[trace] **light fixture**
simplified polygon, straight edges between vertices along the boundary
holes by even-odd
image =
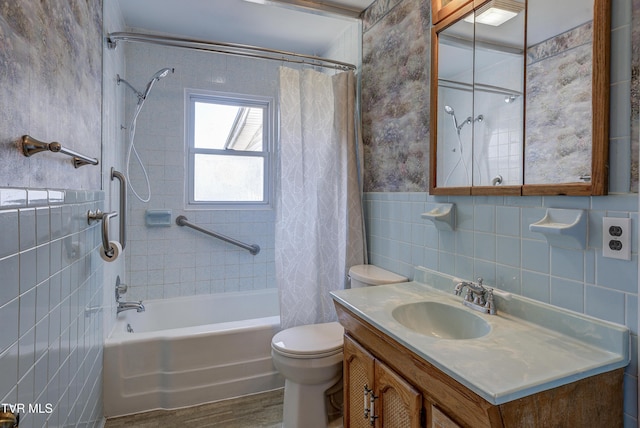
[[[475,23],[473,22],[494,26],[498,26],[518,15],[524,8],[524,4],[514,0],[492,0],[476,10],[473,15],[471,15],[464,19],[466,22]]]

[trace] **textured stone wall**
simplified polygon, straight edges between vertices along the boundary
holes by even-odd
[[[29,158],[23,156],[17,144],[23,134],[28,134],[45,142],[57,141],[66,147],[91,157],[101,158],[102,44],[102,1],[71,0],[67,1],[45,1],[13,0],[0,3],[0,114],[0,187],[50,188],[83,190],[100,188],[100,166],[86,166],[75,170],[68,156],[52,153],[41,153]]]
[[[428,186],[428,174],[430,66],[430,2],[414,0],[406,0],[401,2],[377,2],[365,12],[364,19],[362,79],[362,110],[365,172],[364,177],[364,191],[424,191]]]

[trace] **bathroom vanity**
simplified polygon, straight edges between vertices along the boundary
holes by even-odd
[[[496,290],[497,315],[482,314],[465,307],[453,291],[460,280],[418,267],[414,282],[332,292],[340,323],[345,327],[344,355],[345,427],[377,427],[394,428],[511,427],[584,426],[621,427],[623,423],[623,371],[629,360],[629,330],[625,327]]]

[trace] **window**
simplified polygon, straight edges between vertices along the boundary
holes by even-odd
[[[260,97],[251,97],[229,94],[193,92],[186,93],[187,103],[188,183],[189,206],[224,206],[267,207],[270,202],[270,189],[272,140],[271,133],[272,103],[271,99]]]

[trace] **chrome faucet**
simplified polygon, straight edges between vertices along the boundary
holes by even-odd
[[[464,305],[481,312],[491,314],[496,314],[496,311],[493,294],[493,289],[483,287],[483,278],[478,278],[477,283],[464,281],[457,284],[454,290],[455,295],[460,296],[464,288],[466,287],[467,291],[463,300]]]
[[[122,284],[118,275],[116,279],[115,294],[115,299],[118,304],[117,309],[117,313],[125,311],[134,309],[138,312],[144,312],[145,308],[141,301],[137,301],[123,302],[120,301],[121,296],[126,293],[128,288],[126,284]]]
[[[144,312],[145,308],[141,301],[136,301],[138,302],[131,301],[133,302],[118,302],[117,313],[123,312],[124,311],[131,310],[135,309],[138,312]]]

